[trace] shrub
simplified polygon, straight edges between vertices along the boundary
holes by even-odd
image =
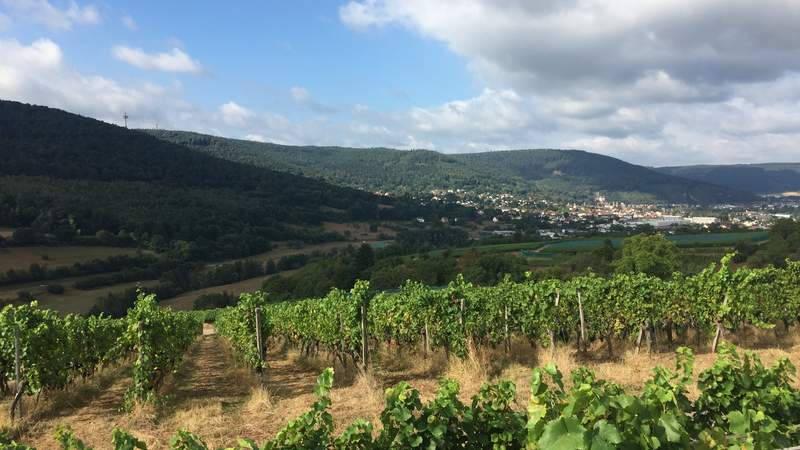
[[[52,294],[59,295],[63,294],[65,289],[64,289],[63,285],[59,284],[48,284],[46,287],[47,292],[48,292]]]

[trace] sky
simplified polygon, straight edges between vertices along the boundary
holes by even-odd
[[[451,153],[530,148],[573,148],[597,152],[649,166],[800,161],[800,0],[447,0],[351,0],[233,1],[0,0],[0,95],[2,99],[45,105],[119,124],[127,112],[130,127],[178,129],[281,144],[428,149]]]

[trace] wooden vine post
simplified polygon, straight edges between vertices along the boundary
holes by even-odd
[[[337,312],[337,319],[339,330],[339,358],[346,372],[347,368],[345,362],[345,340],[343,323],[341,319],[341,315]]]
[[[643,339],[644,329],[646,326],[646,321],[645,324],[641,325],[639,329],[638,335],[636,341],[635,354],[638,355],[639,353],[642,340]]]
[[[21,366],[20,353],[19,330],[15,319],[14,334],[15,366],[15,383],[16,391],[14,400],[12,404],[11,413],[12,421],[15,416],[15,408],[18,413],[18,417],[22,418],[23,412],[21,399],[24,386],[21,381]]]
[[[506,304],[504,311],[504,332],[505,350],[506,354],[510,354],[510,344],[509,321],[509,308]]]
[[[430,341],[428,322],[427,319],[424,323],[424,351],[426,355],[430,353],[431,352]]]
[[[369,354],[368,333],[368,323],[367,314],[368,308],[367,299],[365,295],[362,299],[361,308],[361,320],[362,356],[361,354],[362,360],[363,368],[365,371],[368,367]]]
[[[463,297],[459,299],[460,305],[460,311],[459,322],[463,330],[464,329],[465,331],[465,319],[464,315],[465,309],[465,300]]]
[[[556,350],[555,328],[556,327],[552,327],[549,332],[550,336],[550,341],[551,351],[554,355]],[[557,290],[556,293],[555,305],[556,309],[558,308],[560,299],[560,290]]]
[[[716,322],[716,330],[714,338],[712,344],[711,352],[716,353],[718,345],[723,333],[722,322],[721,318],[718,318]],[[725,308],[728,302],[728,294],[726,294],[723,302],[722,307]]]
[[[266,370],[265,366],[266,358],[265,346],[262,334],[262,329],[261,308],[256,307],[254,310],[256,334],[256,341],[257,349],[261,363],[259,370],[260,374],[260,379],[262,387],[266,385]]]
[[[581,292],[578,290],[577,294],[579,310],[580,328],[580,342],[579,349],[582,351],[586,351],[586,337],[585,322],[584,311],[582,305],[582,299]]]

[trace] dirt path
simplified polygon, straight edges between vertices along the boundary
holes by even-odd
[[[277,353],[268,355],[268,362],[269,366],[267,374],[267,385],[270,391],[276,398],[281,399],[296,397],[313,393],[315,387],[316,379],[319,373],[313,369],[301,367],[293,361],[289,359],[285,355]]]
[[[224,339],[218,335],[212,325],[204,324],[203,334],[190,348],[185,357],[184,362],[167,389],[175,398],[171,405],[178,410],[204,403],[220,403],[223,409],[241,403],[250,392],[252,385],[250,380],[243,380],[240,371],[236,370],[236,364],[230,349]]]

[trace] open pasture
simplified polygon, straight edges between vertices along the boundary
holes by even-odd
[[[0,248],[0,271],[14,270],[28,270],[31,264],[37,264],[43,267],[50,267],[69,266],[77,262],[86,262],[96,259],[102,259],[119,255],[135,255],[138,250],[134,248],[112,247],[88,247],[64,246],[62,247],[20,247]]]

